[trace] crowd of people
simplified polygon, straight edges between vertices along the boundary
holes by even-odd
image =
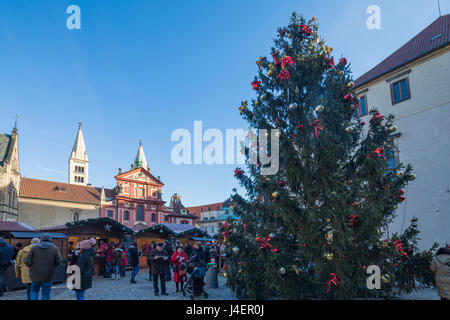
[[[149,280],[153,282],[154,295],[168,295],[165,282],[173,280],[176,286],[176,292],[184,292],[183,286],[186,282],[188,275],[194,266],[205,266],[210,262],[216,262],[219,255],[224,255],[225,247],[212,242],[208,243],[204,246],[199,242],[195,242],[192,247],[189,242],[184,246],[178,241],[175,243],[167,241],[152,244],[148,247],[145,243],[140,250],[134,241],[127,247],[123,244],[106,243],[102,241],[97,244],[94,238],[81,240],[74,248],[73,244],[69,244],[69,264],[78,266],[80,274],[79,286],[74,288],[76,300],[84,300],[86,290],[92,287],[92,281],[94,273],[94,259],[98,259],[100,263],[100,274],[114,280],[126,277],[125,268],[128,264],[131,268],[130,284],[137,283],[135,278],[139,271],[139,257],[146,253],[149,270]],[[53,281],[57,268],[63,261],[59,250],[52,242],[51,234],[45,233],[39,238],[33,238],[28,246],[23,247],[21,243],[17,243],[14,247],[8,244],[0,237],[0,296],[3,296],[7,288],[4,276],[5,270],[10,266],[14,266],[16,277],[20,279],[26,287],[26,295],[28,300],[38,300],[40,291],[42,300],[49,300]],[[442,300],[450,300],[450,248],[440,248],[433,259],[430,268],[435,274],[435,281],[438,293]]]
[[[166,281],[174,281],[176,288],[176,292],[183,292],[183,286],[189,275],[188,269],[195,265],[198,266],[217,261],[217,257],[224,254],[224,247],[218,245],[214,242],[210,242],[203,246],[200,242],[195,242],[192,247],[189,241],[184,247],[179,240],[175,242],[168,241],[153,243],[148,247],[145,243],[140,250],[136,242],[132,242],[128,247],[121,243],[107,243],[103,241],[98,242],[93,238],[83,240],[76,244],[69,243],[68,252],[68,263],[70,267],[76,265],[79,269],[80,278],[79,285],[74,287],[76,300],[85,300],[85,291],[92,287],[94,273],[94,260],[98,258],[101,276],[115,280],[126,277],[126,267],[131,266],[130,284],[138,283],[135,279],[139,271],[139,260],[140,255],[146,255],[149,268],[149,281],[153,282],[154,295],[168,295],[166,288]],[[45,233],[39,238],[33,238],[28,246],[23,247],[21,243],[17,243],[14,248],[0,238],[0,297],[7,290],[3,275],[7,267],[13,265],[17,276],[26,287],[26,295],[28,300],[38,300],[40,291],[42,300],[49,300],[54,277],[58,266],[63,262],[59,249],[54,245],[50,234]],[[68,278],[73,274],[67,273]]]

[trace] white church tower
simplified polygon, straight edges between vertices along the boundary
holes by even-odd
[[[82,130],[80,121],[78,131],[72,151],[69,160],[69,184],[88,185],[88,181],[89,163],[86,150]]]

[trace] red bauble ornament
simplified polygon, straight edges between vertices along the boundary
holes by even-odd
[[[283,81],[284,80],[288,80],[290,78],[290,74],[288,70],[282,70],[279,75],[278,78]]]
[[[254,90],[258,90],[258,88],[261,83],[262,82],[258,81],[254,80],[256,81],[251,82],[252,87]]]

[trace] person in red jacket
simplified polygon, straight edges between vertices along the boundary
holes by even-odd
[[[184,251],[182,246],[177,246],[176,250],[173,254],[170,261],[172,262],[173,270],[173,279],[176,285],[176,292],[184,291],[183,290],[183,276],[180,275],[180,267],[183,262],[187,262],[188,258]],[[181,290],[179,287],[181,283]]]
[[[128,264],[127,253],[128,253],[126,248],[125,245],[122,244],[121,247],[123,251],[124,257],[122,260],[122,263],[120,265],[120,273],[121,277],[125,277],[126,275],[126,269],[125,269]]]
[[[113,265],[114,257],[114,243],[110,243],[107,248],[106,251],[106,265],[107,263],[106,277],[111,277]]]
[[[98,255],[98,259],[100,263],[100,275],[104,276],[105,277],[107,276],[106,271],[106,257],[107,245],[105,242],[101,241],[100,244],[98,251],[97,250]]]

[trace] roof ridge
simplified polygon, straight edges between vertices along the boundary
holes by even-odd
[[[449,31],[450,19],[450,14],[446,14],[436,19],[388,56],[368,71],[358,77],[355,81],[355,88],[361,86],[409,63],[418,59],[447,45],[450,41]],[[433,40],[433,37],[442,33],[444,37],[439,37]],[[431,32],[436,32],[429,38]]]

